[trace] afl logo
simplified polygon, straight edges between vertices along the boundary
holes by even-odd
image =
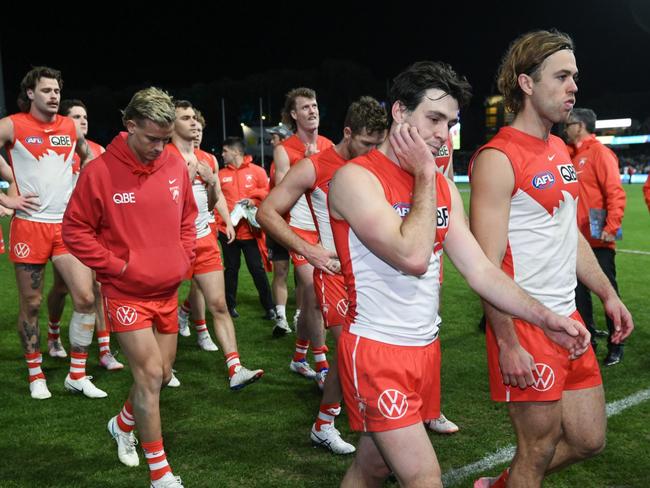
[[[30,253],[30,248],[26,243],[20,242],[14,246],[14,252],[17,257],[23,259],[28,257]]]
[[[116,312],[116,316],[119,322],[123,325],[128,326],[134,324],[137,319],[137,312],[134,308],[127,306],[120,306]]]
[[[535,188],[539,190],[543,190],[549,188],[553,186],[555,182],[555,178],[552,172],[547,170],[534,175],[532,180],[532,184]]]
[[[408,401],[406,395],[395,389],[388,389],[382,392],[378,400],[378,408],[380,413],[386,418],[394,420],[401,418],[407,413],[408,407]]]
[[[407,216],[410,211],[410,203],[399,202],[394,204],[393,203],[393,207],[399,216],[403,218]]]
[[[41,137],[33,136],[27,136],[25,140],[26,144],[41,144],[43,143],[43,139]]]
[[[553,369],[549,366],[543,363],[536,363],[533,372],[534,384],[533,382],[532,388],[538,391],[543,392],[548,390],[553,387],[555,379],[555,375]]]

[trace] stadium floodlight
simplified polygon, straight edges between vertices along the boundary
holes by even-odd
[[[631,126],[632,122],[631,118],[624,118],[620,119],[609,119],[597,120],[595,126],[596,129],[619,128],[626,128]]]
[[[644,135],[618,136],[598,136],[595,138],[603,144],[610,145],[622,145],[639,144],[650,143],[650,134],[646,134]]]

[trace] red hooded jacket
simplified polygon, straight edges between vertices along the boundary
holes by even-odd
[[[73,255],[96,272],[97,279],[102,285],[102,293],[109,298],[152,300],[168,298],[174,295],[195,257],[196,236],[195,221],[197,210],[185,161],[167,148],[158,159],[146,165],[139,161],[126,143],[126,133],[121,133],[111,143],[103,154],[88,164],[82,171],[65,213],[63,221],[63,240]]]

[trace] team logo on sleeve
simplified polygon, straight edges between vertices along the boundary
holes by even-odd
[[[180,187],[178,186],[170,186],[169,188],[170,194],[171,192],[172,200],[177,203],[178,203],[180,194]]]
[[[54,147],[72,147],[72,140],[71,136],[67,135],[50,135],[49,138],[50,145]]]
[[[551,367],[543,363],[535,363],[535,367],[533,370],[533,374],[534,382],[532,388],[538,391],[542,392],[547,391],[553,387],[555,380],[555,373]]]
[[[558,165],[557,168],[563,181],[566,183],[574,183],[578,181],[577,174],[574,166],[570,163],[566,164]]]
[[[532,180],[532,184],[535,188],[539,190],[543,190],[549,188],[553,186],[555,182],[555,177],[551,171],[546,170],[546,171],[541,172],[534,175]]]
[[[378,408],[380,413],[386,418],[393,420],[401,418],[405,415],[408,409],[408,401],[406,395],[398,390],[394,389],[387,389],[382,392],[378,400]]]
[[[442,207],[437,207],[437,211],[436,224],[438,228],[448,228],[449,222],[449,211],[447,205]]]

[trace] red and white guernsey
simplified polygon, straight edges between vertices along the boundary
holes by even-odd
[[[309,157],[314,167],[316,174],[315,182],[311,189],[305,194],[314,221],[317,229],[322,246],[329,250],[335,251],[336,250],[330,222],[329,210],[327,201],[330,182],[335,172],[342,166],[346,164],[346,160],[342,158],[333,146],[321,152],[313,155]]]
[[[513,168],[515,182],[511,200],[507,247],[501,268],[530,295],[558,314],[568,316],[575,311],[576,266],[578,234],[576,222],[577,201],[579,189],[576,172],[565,145],[561,139],[551,134],[546,142],[509,126],[500,129],[496,136],[475,154],[486,148],[497,149],[507,156]]]
[[[40,201],[40,209],[29,215],[17,209],[16,216],[26,220],[48,223],[61,223],[68,202],[74,186],[72,167],[77,141],[76,130],[73,119],[56,114],[54,122],[48,123],[41,122],[28,113],[20,113],[9,116],[13,124],[14,132],[14,140],[6,146],[16,185],[20,194],[37,194]]]
[[[198,212],[195,221],[197,239],[203,238],[211,233],[211,229],[209,225],[211,214],[208,203],[208,189],[205,182],[197,172],[192,183],[192,189]],[[208,165],[214,173],[216,167],[212,156],[199,149],[194,149],[194,153],[198,160],[199,164],[203,163]],[[184,158],[176,146],[172,142],[167,148],[173,151],[182,159]]]
[[[445,177],[436,176],[437,204],[437,224],[434,250],[429,261],[428,269],[423,276],[415,276],[402,273],[372,253],[359,239],[346,221],[331,218],[332,230],[350,302],[345,327],[353,334],[389,344],[408,346],[421,346],[429,344],[437,338],[439,322],[438,318],[440,257],[442,253],[442,246],[448,229],[451,206],[450,191]],[[402,219],[407,216],[411,208],[414,183],[413,177],[376,149],[349,162],[363,167],[377,177],[383,188],[387,200]]]
[[[196,149],[195,153],[199,161],[210,166],[214,173],[218,165],[216,158],[213,154],[207,152],[200,149]],[[207,217],[208,223],[212,224],[215,223],[215,213],[217,213],[216,206],[212,213],[211,211]],[[206,199],[207,197],[207,188],[206,190]],[[199,213],[202,211],[199,207]]]
[[[294,227],[304,230],[312,231],[316,230],[310,210],[304,195],[302,195],[290,211],[290,215],[289,224]],[[305,145],[295,134],[281,143],[287,153],[291,166],[305,158]],[[321,152],[330,147],[333,146],[333,142],[325,137],[318,135],[316,146],[319,152]]]
[[[453,142],[450,134],[447,140],[440,148],[438,154],[435,158],[435,162],[438,170],[440,172],[447,177],[449,176],[449,169],[451,165],[450,163],[452,159],[453,149]]]

